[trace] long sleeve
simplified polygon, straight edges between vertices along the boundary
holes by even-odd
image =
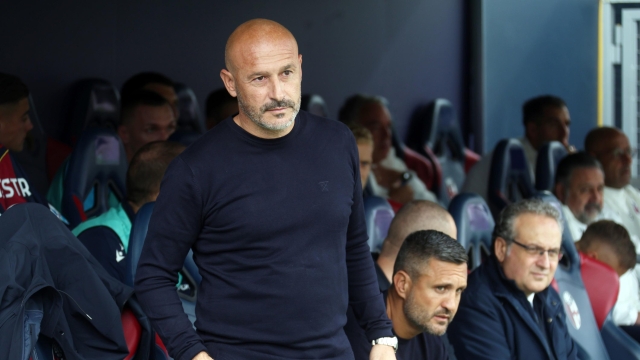
[[[206,351],[204,344],[193,328],[183,309],[175,287],[178,277],[178,271],[182,268],[186,255],[200,233],[202,226],[202,206],[200,190],[188,165],[179,156],[167,170],[161,186],[160,194],[156,202],[136,274],[135,287],[136,292],[145,312],[151,320],[155,329],[163,341],[173,358],[179,360],[192,358],[201,351]]]

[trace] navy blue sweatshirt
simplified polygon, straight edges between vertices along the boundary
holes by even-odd
[[[357,148],[350,130],[339,122],[317,117],[301,111],[291,132],[279,139],[263,139],[250,135],[229,118],[208,132],[172,162],[163,180],[136,275],[136,292],[146,312],[175,360],[190,359],[204,349],[216,360],[247,359],[354,359],[344,328],[348,304],[353,307],[356,317],[370,339],[393,335],[378,285],[368,246],[361,191]],[[191,247],[202,278],[196,306],[196,334],[183,310],[175,290],[177,275]]]

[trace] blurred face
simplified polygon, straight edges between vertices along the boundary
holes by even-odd
[[[546,252],[542,255],[537,252],[531,253],[522,247],[516,244],[507,245],[506,240],[498,237],[495,243],[495,250],[496,256],[501,265],[506,277],[514,281],[517,287],[527,295],[542,291],[550,285],[558,264],[558,257],[554,258]],[[541,215],[525,213],[517,217],[514,222],[516,237],[515,241],[528,247],[535,247],[546,250],[560,249],[561,241],[561,232],[558,223],[552,218]]]
[[[586,224],[593,222],[602,210],[603,203],[604,175],[600,169],[596,168],[578,168],[573,170],[567,188],[560,184],[562,189],[558,191],[562,201],[579,221]]]
[[[631,176],[631,167],[634,151],[630,146],[629,142],[625,134],[621,132],[617,132],[612,136],[602,139],[602,143],[598,151],[595,155],[602,165],[604,170],[605,182],[606,186],[619,189],[629,184]]]
[[[373,163],[378,163],[387,157],[392,145],[392,125],[390,113],[383,105],[376,103],[364,105],[360,111],[359,118],[360,124],[369,130],[372,134],[374,140]]]
[[[170,106],[153,106],[141,105],[136,107],[133,113],[133,119],[126,124],[119,127],[119,134],[127,152],[129,161],[140,148],[148,143],[156,141],[166,141],[176,128],[176,122],[173,111]]]
[[[0,105],[0,144],[8,149],[12,151],[18,152],[23,150],[25,139],[27,134],[33,127],[28,113],[29,111],[29,105],[28,98],[25,98],[13,104],[6,104]]]
[[[293,38],[282,37],[258,42],[236,51],[232,54],[233,64],[231,71],[223,70],[221,75],[230,94],[237,97],[241,122],[245,119],[250,120],[248,132],[262,134],[276,134],[292,128],[296,116],[299,111],[301,102],[302,56],[298,54],[297,44]]]
[[[181,115],[179,113],[178,98],[174,88],[171,86],[166,85],[157,83],[151,83],[144,86],[144,89],[152,91],[160,95],[164,98],[170,103],[176,119]]]
[[[373,149],[373,146],[370,142],[362,141],[357,143],[360,165],[360,173],[362,188],[366,187],[367,180],[371,170]]]
[[[569,147],[570,122],[571,123],[569,111],[566,107],[556,108],[558,107],[549,106],[545,108],[543,118],[528,125],[531,127],[529,132],[533,139],[529,139],[536,148],[541,146],[545,143],[552,141],[560,141],[565,147]]]
[[[452,320],[457,310],[462,292],[467,287],[467,263],[457,264],[441,261],[434,259],[430,259],[419,277],[411,282],[411,286],[404,303],[404,313],[410,324],[421,331],[439,336],[445,333],[448,325]]]

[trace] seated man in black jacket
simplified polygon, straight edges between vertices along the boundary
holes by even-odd
[[[467,257],[465,249],[454,239],[444,233],[434,230],[421,230],[413,233],[407,237],[399,251],[395,265],[392,285],[385,294],[387,313],[393,324],[393,330],[398,338],[398,349],[396,356],[398,360],[423,359],[448,359],[447,349],[441,337],[454,317],[463,291],[466,287],[467,279]],[[364,331],[359,327],[353,312],[349,311],[345,331],[351,344],[356,359],[366,359],[372,345],[367,341]]]

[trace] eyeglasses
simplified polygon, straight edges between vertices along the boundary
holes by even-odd
[[[529,246],[518,242],[512,239],[511,242],[525,249],[526,253],[532,256],[543,256],[546,252],[550,260],[559,260],[563,258],[563,253],[560,248],[552,249],[544,249],[540,247],[536,246]]]
[[[634,148],[628,148],[624,149],[620,148],[615,148],[609,152],[613,157],[618,158],[619,158],[623,156],[627,156],[632,158],[636,156],[638,149]]]

